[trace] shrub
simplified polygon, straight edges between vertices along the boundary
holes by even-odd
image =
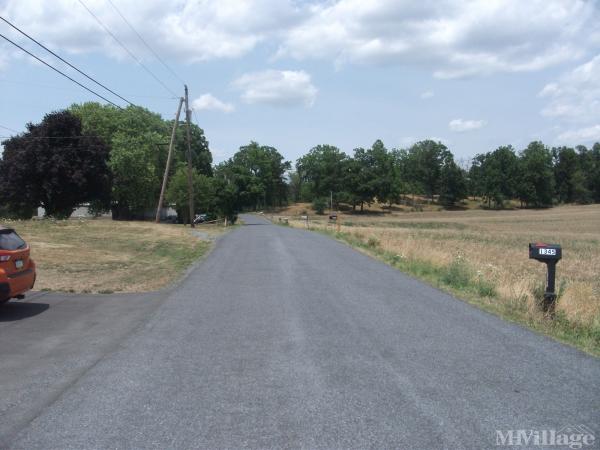
[[[315,210],[316,214],[323,215],[325,210],[327,206],[327,200],[324,198],[315,198],[312,204],[312,208]]]
[[[380,241],[375,237],[369,237],[367,241],[367,246],[371,248],[375,248],[379,246],[380,245]]]
[[[477,283],[477,290],[478,294],[482,297],[487,297],[491,298],[496,297],[497,293],[496,294],[495,286],[491,283],[485,280],[479,279]]]
[[[468,286],[470,282],[471,276],[470,270],[467,265],[460,256],[459,256],[447,266],[442,276],[442,281],[446,284],[455,288],[464,288]]]

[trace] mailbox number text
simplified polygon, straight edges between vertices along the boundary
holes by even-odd
[[[556,249],[548,249],[540,248],[539,250],[539,254],[542,255],[556,256]]]

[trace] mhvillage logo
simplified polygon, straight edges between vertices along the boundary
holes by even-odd
[[[563,448],[578,449],[594,445],[595,441],[595,436],[593,431],[584,425],[570,425],[557,430],[552,429],[540,430],[529,429],[509,430],[496,430],[496,446],[503,446],[551,447],[554,446]]]

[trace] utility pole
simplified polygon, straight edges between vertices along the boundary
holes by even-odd
[[[160,215],[163,204],[166,187],[171,164],[176,131],[178,124],[182,106],[185,99],[181,98],[180,99],[175,119],[172,130],[171,138],[170,140],[167,160],[158,204],[157,209],[155,221],[158,223],[160,222]]]
[[[332,215],[333,209],[333,192],[331,189],[330,194],[330,215]]]
[[[187,85],[184,85],[185,89],[185,100],[186,114],[187,136],[187,143],[188,183],[189,208],[190,224],[191,228],[195,228],[194,221],[195,217],[193,185],[192,170],[191,142],[191,111],[189,108],[188,89]]]

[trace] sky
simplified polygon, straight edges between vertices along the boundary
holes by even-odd
[[[471,1],[447,0],[323,0],[0,0],[0,15],[126,99],[161,114],[166,120],[174,117],[179,96],[183,95],[183,81],[188,85],[195,121],[205,130],[215,162],[225,161],[250,140],[275,147],[292,162],[318,144],[333,144],[351,155],[353,148],[369,146],[378,138],[389,148],[406,148],[417,141],[430,138],[444,142],[460,161],[509,143],[519,150],[535,139],[550,146],[590,144],[600,140],[600,0],[493,0]],[[68,107],[71,103],[100,100],[0,38],[0,137],[23,131],[27,122],[39,122],[46,113]],[[0,33],[119,105],[126,103],[85,79],[1,21]]]

